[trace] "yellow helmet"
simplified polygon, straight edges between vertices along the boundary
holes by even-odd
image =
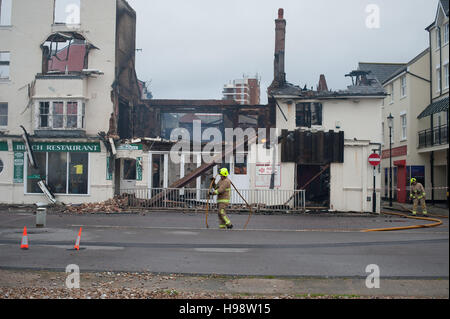
[[[416,178],[411,178],[411,183],[415,183],[417,181]]]
[[[229,173],[227,169],[228,168],[222,168],[220,171],[220,175],[226,177],[230,174]]]

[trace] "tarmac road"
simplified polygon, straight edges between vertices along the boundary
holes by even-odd
[[[120,214],[116,215],[47,215],[47,229],[34,228],[35,216],[28,213],[0,212],[0,269],[47,269],[63,271],[69,263],[78,265],[81,271],[146,271],[155,273],[207,274],[294,277],[357,277],[366,278],[366,266],[373,263],[379,266],[381,278],[431,278],[448,279],[449,267],[449,248],[448,221],[444,219],[444,225],[436,228],[391,232],[361,233],[359,229],[403,226],[425,222],[389,216],[349,217],[302,215],[254,215],[247,230],[240,230],[245,223],[247,215],[230,214],[236,229],[226,231],[212,228],[217,226],[217,216],[211,214],[209,219],[210,229],[206,229],[204,214],[160,213],[149,213],[145,215]],[[28,228],[30,250],[23,250],[19,248],[24,225]],[[80,251],[72,250],[79,227],[83,228]]]

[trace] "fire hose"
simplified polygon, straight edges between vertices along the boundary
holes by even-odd
[[[408,226],[398,227],[385,228],[367,229],[361,231],[363,232],[387,231],[407,230],[411,229],[426,228],[436,227],[441,225],[444,223],[440,220],[435,218],[425,217],[410,216],[405,214],[400,213],[388,212],[382,211],[383,214],[388,215],[398,216],[413,219],[431,221],[435,223],[429,224],[425,224]]]
[[[243,229],[245,230],[247,227],[253,213],[253,211],[251,205],[250,206],[244,197],[243,197],[234,184],[233,184],[230,179],[230,182],[233,187],[237,193],[245,203],[246,204],[250,211],[248,218],[245,224]],[[206,209],[206,227],[209,228],[208,221],[209,206],[210,194],[211,191],[216,178],[218,175],[212,179],[208,190],[208,195]]]

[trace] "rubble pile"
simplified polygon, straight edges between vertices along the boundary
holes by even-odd
[[[106,201],[98,203],[86,203],[78,205],[68,205],[64,206],[63,212],[66,213],[80,213],[78,214],[87,213],[116,213],[121,212],[125,210],[129,207],[129,196],[121,195],[117,195],[112,199]]]

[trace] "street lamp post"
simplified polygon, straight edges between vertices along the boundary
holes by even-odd
[[[392,199],[393,195],[392,197],[392,137],[393,119],[394,119],[391,112],[387,118],[388,119],[389,133],[389,156],[390,160],[389,179],[389,206],[391,207],[393,206]]]

